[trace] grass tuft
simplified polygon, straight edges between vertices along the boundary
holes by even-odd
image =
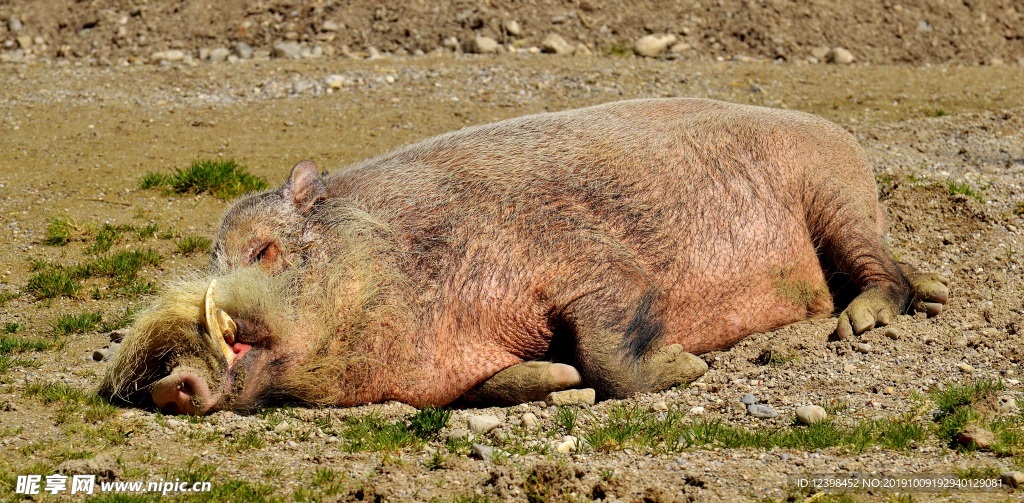
[[[44,240],[47,245],[56,246],[64,246],[71,240],[74,234],[80,231],[80,227],[71,217],[60,216],[47,219],[47,223]]]
[[[37,272],[30,277],[24,290],[40,299],[47,299],[59,297],[74,297],[80,290],[82,286],[80,281],[73,272],[63,267],[58,266],[46,268]]]
[[[190,255],[197,252],[207,253],[208,252],[212,243],[212,240],[206,237],[197,235],[185,235],[175,240],[175,243],[178,253],[185,255]]]
[[[266,189],[268,185],[264,179],[248,173],[245,167],[238,164],[233,160],[221,160],[195,160],[188,169],[177,169],[170,175],[151,173],[146,174],[140,182],[140,188],[147,189],[165,186],[177,193],[210,193],[216,197],[223,199],[231,199],[248,193]]]
[[[403,421],[388,421],[375,414],[366,416],[346,418],[340,428],[339,436],[342,449],[349,452],[394,452],[407,447],[418,448],[425,441],[414,434],[411,428]]]
[[[984,203],[985,201],[984,195],[981,190],[973,187],[969,184],[949,180],[947,183],[947,189],[950,195],[963,195],[974,199],[980,202]]]
[[[4,325],[4,334],[15,334],[23,328],[22,324],[18,322],[6,322]]]
[[[437,434],[448,424],[452,413],[451,410],[426,407],[418,412],[409,419],[411,431],[418,437],[425,440],[436,438]]]
[[[85,312],[77,314],[67,314],[59,316],[52,324],[52,330],[55,335],[60,336],[76,333],[82,333],[94,331],[98,328],[102,320],[102,314],[98,311],[93,312]]]
[[[0,355],[8,355],[25,352],[34,351],[44,351],[52,348],[54,344],[50,341],[25,339],[14,337],[2,336],[0,339]]]

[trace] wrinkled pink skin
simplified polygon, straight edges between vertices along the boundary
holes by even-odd
[[[675,343],[694,354],[727,348],[749,334],[767,331],[810,317],[834,312],[819,255],[847,275],[869,308],[839,324],[839,336],[862,332],[908,309],[912,299],[906,274],[884,248],[880,234],[884,228],[870,167],[855,140],[838,126],[807,114],[699,100],[675,99],[630,101],[473,127],[411,145],[327,176],[313,195],[315,202],[352,194],[351,203],[386,219],[410,261],[402,266],[416,292],[415,326],[394,336],[416,346],[415,356],[386,362],[355,386],[347,375],[323,384],[325,397],[342,406],[395,399],[418,406],[447,404],[503,368],[548,356],[568,341],[565,354],[602,397],[616,397],[650,389],[643,362],[659,348]],[[317,358],[296,342],[308,337],[300,319],[276,347],[255,347],[240,364],[251,375],[267,376],[232,391],[229,378],[209,387],[199,374],[182,365],[153,386],[152,397],[159,406],[187,413],[253,406],[291,366],[268,367],[275,358],[296,362]],[[313,270],[333,252],[317,248],[319,242],[277,243],[277,252],[288,263]],[[214,257],[214,270],[226,271],[237,265],[229,256]],[[303,199],[303,216],[316,223],[318,207]],[[254,260],[253,251],[235,261]]]

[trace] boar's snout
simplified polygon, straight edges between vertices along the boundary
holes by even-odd
[[[191,370],[175,370],[172,374],[157,381],[152,388],[151,395],[154,402],[164,413],[176,414],[203,415],[211,408],[213,401],[208,385],[198,374]]]

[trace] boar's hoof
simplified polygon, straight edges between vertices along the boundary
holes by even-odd
[[[901,311],[900,307],[885,293],[879,290],[866,290],[855,298],[840,315],[835,334],[841,341],[855,334],[859,334],[878,326],[888,325]]]
[[[154,384],[151,392],[151,396],[155,404],[164,412],[170,414],[178,414],[201,415],[207,412],[211,403],[211,396],[206,382],[195,373],[187,370],[177,370],[169,376],[161,379]]]
[[[649,384],[649,391],[654,392],[661,391],[674,386],[691,382],[699,378],[707,372],[708,367],[705,362],[693,354],[686,352],[680,344],[672,344],[658,350],[647,360],[647,366],[651,373],[651,380]]]
[[[578,370],[570,365],[540,361],[529,361],[509,367],[499,372],[465,395],[466,400],[475,403],[485,403],[495,405],[513,405],[533,401],[542,401],[549,393],[574,387],[580,385],[582,381]]]
[[[949,280],[940,274],[932,273],[914,273],[909,276],[913,294],[912,308],[918,312],[925,312],[929,318],[941,313],[948,299],[949,289]]]

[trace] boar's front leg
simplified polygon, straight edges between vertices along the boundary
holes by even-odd
[[[470,403],[507,406],[534,401],[544,400],[549,393],[575,387],[581,384],[580,374],[574,367],[565,364],[542,361],[528,361],[504,369],[465,394],[462,398]]]

